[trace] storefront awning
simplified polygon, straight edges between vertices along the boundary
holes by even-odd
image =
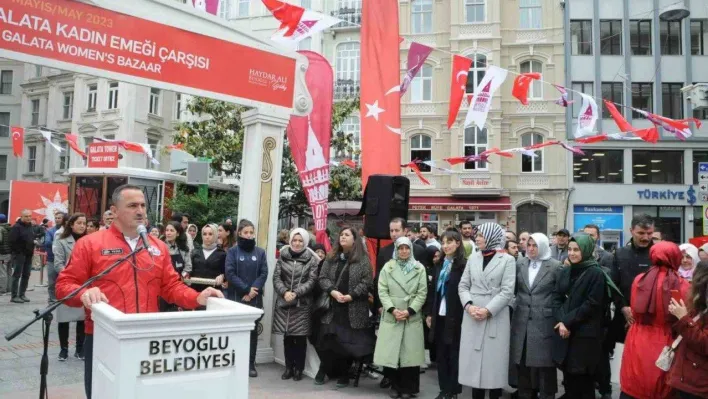
[[[469,199],[453,197],[410,197],[409,204],[409,209],[415,211],[415,210],[436,211],[507,211],[512,210],[512,205],[509,197],[502,197],[486,199]]]

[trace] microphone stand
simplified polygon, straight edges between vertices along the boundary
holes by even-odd
[[[33,324],[39,320],[43,320],[43,354],[41,359],[40,374],[40,393],[39,398],[44,399],[47,394],[48,351],[50,327],[53,317],[52,312],[66,301],[74,297],[85,288],[87,288],[97,280],[105,276],[128,259],[146,248],[144,242],[143,245],[136,247],[136,249],[127,255],[121,258],[104,270],[89,279],[79,287],[62,299],[55,302],[42,310],[34,309],[35,318],[24,325],[6,334],[5,338],[8,342],[15,338]]]

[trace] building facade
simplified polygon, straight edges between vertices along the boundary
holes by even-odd
[[[17,161],[13,155],[12,144],[9,133],[11,125],[16,125],[20,123],[21,116],[22,96],[22,91],[21,84],[23,79],[25,66],[23,63],[5,59],[0,59],[0,213],[8,215],[9,201],[10,180],[16,175]]]
[[[696,82],[708,82],[708,48],[704,48],[708,30],[708,0],[685,1],[691,16],[680,21],[665,21],[660,17],[666,3],[658,0],[634,0],[619,2],[604,0],[576,0],[565,3],[566,83],[575,90],[626,105],[618,108],[635,128],[644,128],[653,126],[644,116],[626,107],[631,107],[676,119],[691,117],[706,120],[707,110],[694,110],[680,89]],[[587,223],[597,223],[603,230],[603,245],[609,247],[628,242],[632,216],[639,214],[648,214],[657,219],[657,226],[668,240],[682,242],[702,234],[702,205],[708,203],[706,189],[700,187],[697,170],[699,162],[708,162],[708,124],[693,131],[694,135],[685,142],[680,141],[667,132],[661,131],[659,144],[651,144],[640,141],[608,141],[587,147],[583,156],[574,156],[568,165],[573,186],[569,201],[570,229],[578,231]],[[600,132],[614,133],[619,130],[602,105],[597,128]],[[568,137],[573,138],[578,110],[576,102],[567,112]],[[670,2],[676,6],[684,2]]]

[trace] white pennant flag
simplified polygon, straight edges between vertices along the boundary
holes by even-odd
[[[475,90],[472,101],[465,119],[464,127],[470,126],[473,121],[479,129],[483,129],[490,109],[492,104],[492,99],[494,94],[506,79],[508,71],[496,66],[489,66],[484,77]]]
[[[331,27],[341,22],[343,20],[320,13],[308,10],[304,10],[302,17],[297,26],[296,30],[291,35],[287,35],[288,28],[280,29],[273,34],[271,38],[274,41],[279,43],[288,48],[294,50],[298,48],[298,43],[303,40],[313,35]]]
[[[575,134],[575,138],[592,135],[594,132],[595,125],[598,118],[598,107],[593,97],[580,93],[582,100],[577,122],[577,128]]]
[[[40,132],[48,144],[50,144],[56,151],[60,153],[63,152],[63,149],[51,141],[51,131],[43,130],[45,129],[40,129]]]
[[[153,154],[150,145],[146,143],[136,143],[138,144],[142,147],[144,152],[153,165],[159,165],[159,163],[153,156]]]
[[[433,169],[434,169],[447,173],[455,173],[453,170],[439,166],[438,165],[436,161],[430,160],[432,161],[423,161],[422,163],[427,165]]]

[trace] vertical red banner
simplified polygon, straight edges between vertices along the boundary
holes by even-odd
[[[362,7],[361,50],[361,109],[362,180],[364,189],[369,176],[375,174],[399,175],[401,160],[400,81],[400,66],[398,0],[364,0]]]
[[[333,101],[333,71],[331,66],[325,58],[319,54],[311,51],[297,51],[308,58],[309,66],[306,75],[306,85],[314,101],[312,113],[305,117],[291,116],[286,132],[291,152],[299,174],[302,185],[312,210],[317,234],[317,242],[324,245],[329,252],[330,244],[325,232],[326,228],[328,209],[331,124]]]

